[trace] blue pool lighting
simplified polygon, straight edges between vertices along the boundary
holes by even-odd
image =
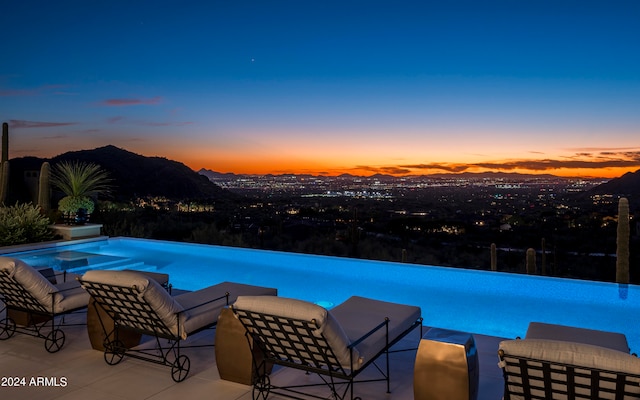
[[[128,238],[110,238],[102,240],[70,245],[59,244],[51,248],[11,254],[35,266],[47,266],[81,273],[89,268],[139,269],[167,273],[174,288],[196,290],[217,282],[230,281],[277,288],[280,296],[303,299],[329,308],[355,295],[420,306],[425,325],[467,332],[508,338],[523,337],[530,321],[553,323],[624,333],[633,352],[640,352],[640,290],[639,286],[515,274],[311,255],[239,248]]]

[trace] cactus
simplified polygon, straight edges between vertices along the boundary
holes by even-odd
[[[48,162],[44,162],[41,167],[39,179],[38,204],[41,210],[45,215],[49,212],[50,208],[50,186],[49,182],[50,176],[50,165]]]
[[[8,125],[5,121],[2,126],[2,155],[1,162],[9,161],[8,160]]]
[[[630,279],[629,274],[629,260],[630,254],[629,250],[630,236],[629,211],[629,206],[628,199],[623,197],[619,199],[618,212],[617,241],[616,260],[616,283],[628,284]]]
[[[493,271],[497,271],[497,256],[496,245],[495,243],[491,243],[490,253],[491,255],[491,270]]]
[[[536,271],[536,254],[535,249],[531,248],[529,248],[526,252],[526,270],[527,274],[531,275],[535,275]]]
[[[4,204],[6,200],[8,190],[9,178],[9,161],[5,161],[1,163],[0,180],[0,204]]]
[[[546,275],[546,242],[545,238],[541,238],[541,273],[543,276]]]

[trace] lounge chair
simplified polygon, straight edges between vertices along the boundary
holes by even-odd
[[[525,339],[508,340],[500,343],[498,353],[505,383],[504,400],[591,399],[640,399],[640,360],[634,355],[629,354],[626,338],[623,334],[550,324],[532,322],[529,326]]]
[[[65,343],[65,333],[58,327],[72,324],[57,323],[58,317],[67,314],[78,311],[86,310],[89,297],[76,280],[58,281],[61,275],[49,274],[49,279],[29,265],[18,259],[7,257],[0,257],[0,299],[4,304],[0,312],[6,311],[6,316],[0,322],[0,340],[9,339],[16,332],[44,339],[45,350],[52,353],[59,351]],[[18,325],[14,319],[18,316],[25,316],[24,321]]]
[[[112,366],[119,363],[125,355],[135,358],[171,367],[171,374],[174,381],[182,382],[190,371],[190,359],[181,353],[181,342],[191,335],[216,325],[220,311],[242,293],[258,294],[262,292],[277,294],[276,289],[265,288],[228,282],[172,297],[160,284],[139,272],[133,271],[116,271],[92,270],[85,273],[79,281],[94,299],[96,306],[100,307],[113,319],[114,325],[113,331],[105,333],[104,354],[105,361]],[[130,349],[118,338],[120,327],[155,337],[156,349],[151,350],[135,347]],[[168,339],[166,344],[161,344],[161,339]]]
[[[253,398],[266,399],[270,392],[291,397],[301,395],[319,398],[326,398],[303,392],[299,389],[325,385],[329,387],[333,399],[345,399],[347,395],[353,400],[353,387],[355,382],[385,381],[390,393],[389,349],[412,330],[422,326],[421,311],[419,307],[398,304],[354,296],[329,311],[315,304],[300,300],[278,297],[268,297],[240,296],[231,307],[234,313],[244,326],[249,343],[253,351],[256,347],[260,356],[254,356],[255,368],[257,376],[253,386]],[[267,373],[269,363],[319,374],[323,383],[303,385],[277,386],[272,383]],[[378,379],[355,380],[358,375],[377,360],[382,353],[386,354],[386,367],[384,371],[375,364],[382,377]],[[341,384],[345,385],[344,390],[339,392]]]

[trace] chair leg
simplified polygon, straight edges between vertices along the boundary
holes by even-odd
[[[16,328],[16,324],[13,319],[7,317],[0,321],[0,340],[6,340],[12,337],[15,332]]]
[[[271,387],[270,380],[269,376],[266,374],[262,374],[256,378],[256,380],[253,386],[252,393],[252,400],[266,400],[270,392]]]
[[[262,357],[259,362],[257,359],[255,350],[253,346],[257,346],[261,354],[264,354],[261,348],[253,341],[249,338],[249,344],[252,351],[252,361],[254,374],[253,379],[252,400],[266,400],[270,392],[271,388],[270,378],[267,369],[267,364],[266,357]]]
[[[386,379],[387,389],[387,393],[391,393],[390,388],[390,367],[389,354],[389,350],[387,349],[386,353],[385,351],[386,363]]]

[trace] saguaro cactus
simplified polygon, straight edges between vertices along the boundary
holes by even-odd
[[[629,250],[630,237],[629,206],[628,199],[623,197],[619,199],[618,212],[617,241],[616,260],[616,283],[629,284],[629,259],[630,255]]]
[[[40,208],[44,214],[48,213],[50,208],[50,165],[48,162],[44,162],[41,167],[39,179],[38,202]]]
[[[491,257],[491,270],[493,271],[497,271],[497,254],[496,245],[495,243],[491,243],[490,251]]]
[[[526,270],[527,274],[532,275],[536,274],[536,254],[535,249],[531,248],[529,248],[526,252]]]
[[[9,161],[5,161],[1,163],[0,180],[0,205],[5,203],[8,190],[9,176]]]
[[[8,125],[5,121],[2,126],[2,155],[1,162],[9,161],[8,160]]]
[[[545,238],[541,238],[541,273],[542,275],[546,275],[546,242]]]

